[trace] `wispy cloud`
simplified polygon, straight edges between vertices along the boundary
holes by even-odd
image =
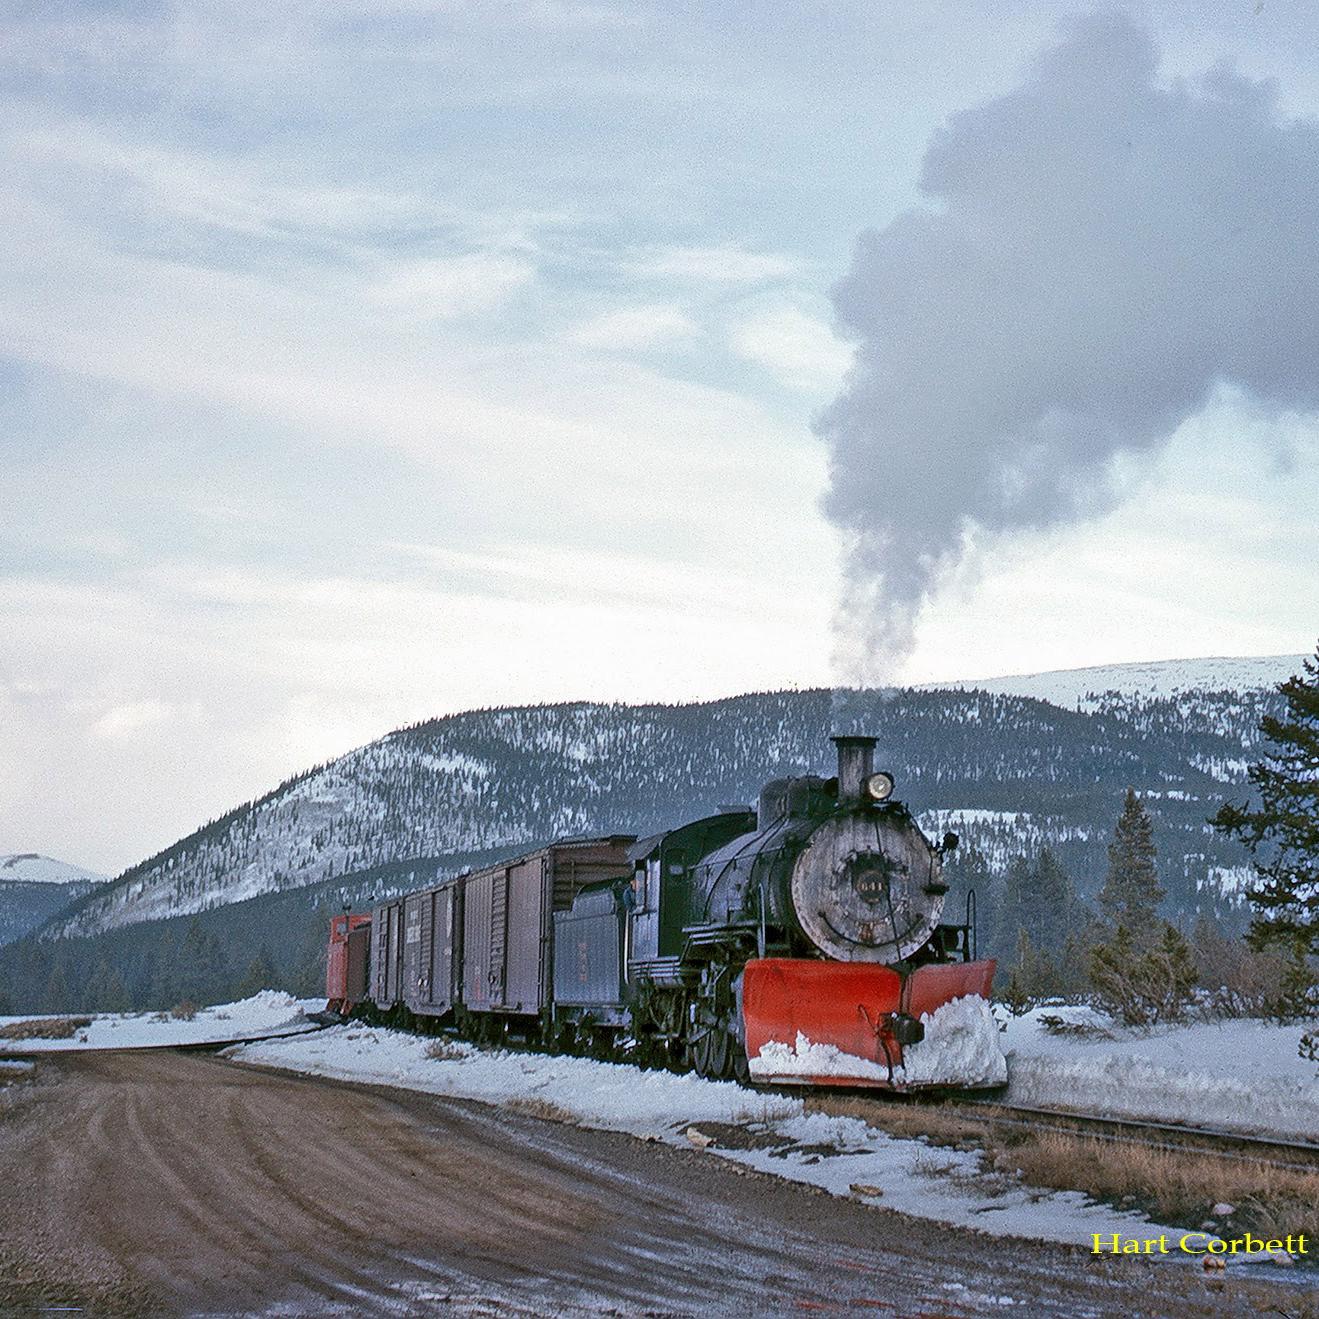
[[[761,283],[790,277],[798,271],[798,262],[788,255],[771,252],[760,252],[730,245],[709,247],[666,246],[649,249],[635,254],[623,262],[625,268],[638,276],[715,283]]]
[[[440,256],[395,263],[368,287],[367,296],[375,303],[415,319],[446,319],[491,311],[533,280],[536,268],[529,261],[497,253],[476,252],[452,256]]]
[[[567,338],[576,345],[609,351],[645,349],[694,338],[701,332],[695,321],[678,306],[663,304],[649,304],[618,308],[598,314],[576,324],[568,331]]]
[[[787,386],[809,392],[829,391],[837,388],[853,359],[853,348],[836,337],[825,321],[788,302],[779,302],[755,310],[737,320],[729,327],[728,340],[734,353],[765,368]]]
[[[146,728],[169,720],[175,713],[174,708],[168,704],[159,700],[145,699],[124,704],[114,705],[92,724],[91,731],[98,737],[117,740],[130,738]]]

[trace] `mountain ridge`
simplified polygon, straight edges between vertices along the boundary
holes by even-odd
[[[1123,695],[1170,696],[1193,690],[1245,690],[1270,688],[1299,672],[1307,655],[1282,654],[1263,656],[1221,656],[1123,663],[917,684],[916,690],[976,690],[1033,697],[1070,708],[1113,692]]]
[[[35,853],[22,853],[0,854],[0,882],[31,884],[111,883],[110,877],[76,865]]]
[[[574,702],[462,712],[403,728],[286,782],[171,845],[49,921],[44,935],[86,935],[310,885],[421,854],[461,866],[461,858],[500,847],[532,846],[558,834],[658,829],[731,800],[752,800],[763,779],[783,773],[830,772],[828,734],[838,726],[840,707],[875,731],[907,797],[933,827],[949,820],[998,867],[1015,847],[1055,845],[1092,888],[1120,792],[1130,780],[1151,802],[1182,906],[1239,901],[1243,858],[1223,840],[1206,835],[1205,818],[1225,795],[1240,791],[1261,716],[1278,703],[1272,679],[1292,657],[1249,657],[1243,690],[1222,685],[1225,661],[1175,661],[1064,672],[1111,676],[1116,669],[1144,671],[1129,693],[1111,685],[1068,706],[1028,696],[943,684],[874,692],[807,691],[759,693],[685,705]],[[1159,671],[1175,693],[1158,693]],[[1058,678],[1044,673],[999,682]]]
[[[44,924],[70,904],[110,882],[109,878],[78,866],[33,853],[0,854],[0,945],[10,943]]]

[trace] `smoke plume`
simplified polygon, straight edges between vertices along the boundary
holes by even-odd
[[[1193,81],[1159,82],[1157,52],[1147,34],[1121,17],[1085,19],[1039,56],[1018,90],[955,117],[927,148],[919,187],[929,202],[858,240],[852,268],[833,291],[839,329],[858,344],[856,367],[818,426],[830,449],[831,482],[824,510],[843,532],[848,555],[839,640],[847,680],[873,684],[910,652],[916,616],[945,573],[966,561],[970,550],[1018,530],[1049,528],[1103,511],[1121,497],[1111,469],[1116,455],[1156,449],[1225,382],[1244,390],[1261,408],[1319,410],[1319,125],[1281,117],[1273,88],[1220,67]]]

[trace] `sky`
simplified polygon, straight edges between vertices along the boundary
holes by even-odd
[[[921,682],[1173,656],[1310,652],[1319,631],[1319,453],[1305,342],[1283,351],[1313,277],[1299,205],[1311,177],[1287,154],[1319,117],[1319,13],[1301,2],[1091,6],[1003,1],[954,5],[478,2],[0,4],[0,851],[39,851],[113,874],[283,778],[406,723],[471,707],[581,698],[673,701],[839,681]],[[1156,125],[1123,197],[1148,200],[1157,246],[1128,224],[1115,263],[1099,260],[1132,207],[1095,204],[1114,165],[1085,135],[1142,116]],[[1266,303],[1180,296],[1199,273],[1161,283],[1163,270],[1209,245],[1220,284],[1250,288],[1264,264],[1280,267]],[[1141,361],[1180,364],[1172,398],[1142,386],[1143,410],[1119,406]],[[1115,326],[1099,356],[1059,326]],[[1077,87],[1075,136],[1044,133]],[[1095,358],[1100,400],[1075,385],[1075,363]],[[1023,484],[1023,454],[1058,479]],[[1254,187],[1258,143],[1265,143],[1270,186]],[[912,405],[878,386],[910,377]]]

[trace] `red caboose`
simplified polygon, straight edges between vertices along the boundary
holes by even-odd
[[[367,913],[353,914],[346,913],[332,917],[327,957],[326,982],[327,1010],[348,1015],[356,1005],[368,998],[369,980],[369,954],[371,915]]]

